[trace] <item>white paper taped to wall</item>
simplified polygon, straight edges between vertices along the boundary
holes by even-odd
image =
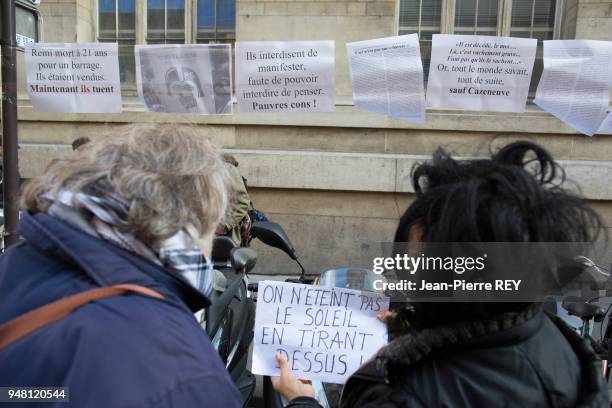
[[[335,76],[334,41],[297,41],[295,42],[236,42],[236,93],[239,112],[330,112],[335,110]]]
[[[116,113],[121,112],[122,108],[118,56],[118,47],[116,43],[28,43],[25,48],[25,66],[28,94],[33,107],[36,111],[46,112],[87,113]]]
[[[506,37],[437,34],[433,36],[431,61],[427,89],[427,106],[435,108],[447,108],[486,111],[511,112],[523,112],[525,108],[538,40]]]
[[[543,109],[584,134],[591,136],[599,129],[606,116],[609,103],[609,93],[611,78],[611,69],[612,43],[604,41],[580,40],[555,40],[544,42],[544,70],[538,86],[534,102]]]
[[[416,34],[407,35],[356,42],[346,44],[353,91],[354,104],[357,108],[390,116],[399,119],[421,123],[425,122],[425,103],[423,79],[423,71],[418,38]]]

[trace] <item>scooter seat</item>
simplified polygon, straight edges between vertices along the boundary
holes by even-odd
[[[579,297],[573,296],[569,296],[564,299],[562,303],[562,307],[570,314],[581,318],[581,319],[590,320],[594,318],[598,321],[600,321],[605,317],[605,313],[602,308],[597,305],[589,303],[583,299]]]

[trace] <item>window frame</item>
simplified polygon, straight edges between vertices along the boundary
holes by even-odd
[[[512,7],[513,0],[499,0],[497,28],[497,36],[510,36],[511,29]],[[456,0],[442,0],[440,24],[440,34],[454,34],[455,28],[455,14]],[[560,39],[561,35],[561,28],[563,15],[562,11],[564,7],[565,0],[555,0],[555,12],[553,28],[553,40]],[[396,0],[395,32],[399,35],[400,31],[408,29],[415,29],[411,26],[400,26],[400,4],[402,0]],[[421,27],[419,22],[419,26],[414,30],[419,34],[425,27]],[[529,28],[533,31],[533,27]]]
[[[134,30],[135,34],[133,38],[122,37],[119,27],[119,0],[113,0],[115,3],[115,37],[117,42],[122,41],[130,40],[134,40],[137,45],[138,43],[138,24],[139,20],[138,11],[138,4],[140,0],[134,0],[135,4],[135,25]],[[94,0],[93,8],[94,20],[94,33],[93,37],[96,42],[106,42],[105,39],[100,37],[100,24],[99,20],[100,16],[99,9],[99,0]]]
[[[145,4],[146,16],[143,23],[144,23],[145,27],[144,33],[145,43],[153,43],[158,44],[154,41],[162,41],[166,42],[173,39],[168,37],[168,0],[162,0],[164,3],[164,25],[163,30],[164,36],[159,38],[149,38],[148,21],[148,12],[149,14],[148,0],[147,0]],[[184,8],[183,12],[184,16],[183,29],[183,43],[188,43],[188,22],[189,18],[187,10],[190,6],[191,0],[184,0]],[[177,41],[180,38],[176,38]]]
[[[497,36],[511,37],[511,31],[521,31],[521,29],[512,29],[511,25],[513,0],[498,0]],[[455,28],[455,20],[456,0],[442,0],[441,4],[440,19],[440,34],[454,34]],[[557,40],[562,38],[562,33],[564,22],[565,0],[555,0],[555,12],[552,33],[552,40]],[[401,31],[410,30],[411,26],[400,26],[400,2],[405,0],[397,0],[395,10],[396,14],[395,23],[395,34],[399,36]],[[527,103],[530,104],[535,96],[535,90],[531,84]],[[535,63],[537,63],[543,52],[539,39],[538,44]],[[533,23],[533,14],[529,33],[540,31],[549,31],[549,29],[543,30],[534,30]],[[419,21],[421,18],[422,2],[427,0],[421,0],[419,11]],[[418,26],[416,32],[418,32],[420,42],[421,40],[420,32],[424,29]],[[424,72],[425,76],[424,80],[426,84],[428,80],[428,73]],[[422,56],[424,63],[426,59]]]
[[[232,38],[228,36],[220,37],[218,35],[219,32],[223,32],[223,29],[220,29],[218,25],[218,5],[220,0],[213,0],[214,4],[214,28],[212,31],[215,35],[207,38],[198,36],[198,5],[200,0],[194,0],[194,20],[193,18],[194,26],[194,42],[197,43],[220,44],[228,43],[234,45],[236,38],[236,28],[234,24],[234,30]]]
[[[185,34],[184,44],[194,44],[198,43],[197,9],[199,0],[185,0],[185,22],[184,26]],[[148,14],[147,0],[135,0],[136,13],[135,20],[135,45],[147,44],[147,24]],[[93,0],[94,19],[93,36],[96,42],[100,42],[99,7],[99,0]],[[234,26],[234,34],[233,38],[222,38],[210,39],[211,43],[221,42],[222,43],[234,43],[236,35],[236,29]],[[118,12],[115,17],[116,25],[116,30],[118,35]],[[117,35],[117,41],[122,39]],[[219,1],[215,0],[215,7]],[[217,18],[215,9],[215,19]],[[200,40],[204,40],[202,37]]]
[[[118,44],[122,41],[133,41],[135,45],[143,45],[148,43],[147,35],[148,31],[147,23],[148,19],[148,0],[135,0],[135,37],[129,39],[120,37],[119,26],[119,13],[115,12],[115,31],[116,35],[115,40]],[[185,19],[184,28],[185,33],[184,38],[184,44],[198,44],[197,29],[197,9],[199,0],[184,0],[185,4],[184,15]],[[92,0],[94,18],[93,37],[96,42],[108,42],[108,39],[100,37],[99,10],[99,0]],[[136,88],[136,83],[124,83],[121,88],[125,96],[135,96]],[[236,35],[236,28],[234,25],[234,34],[233,38],[218,39],[210,39],[207,43],[225,43],[234,44]],[[165,25],[167,28],[167,9],[165,12]],[[118,10],[118,4],[119,0],[114,0],[116,5],[116,10]],[[215,0],[215,7],[217,3],[218,0]],[[215,9],[215,18],[217,18],[216,13]]]

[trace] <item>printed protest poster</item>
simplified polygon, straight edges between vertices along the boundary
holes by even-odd
[[[202,44],[186,45],[179,45],[137,45],[135,50],[137,86],[140,98],[147,110],[154,112],[194,114],[232,114],[231,44]]]
[[[252,373],[270,376],[279,376],[279,369],[275,359],[275,353],[279,353],[287,359],[289,367],[298,378],[342,384],[364,363],[387,343],[386,325],[375,317],[378,313],[388,308],[389,299],[378,293],[364,292],[348,289],[269,281],[259,282],[255,325]]]
[[[423,67],[421,59],[419,43],[417,34],[406,35],[356,42],[346,44],[353,91],[354,104],[357,108],[390,116],[399,119],[421,123],[425,122],[425,103],[423,79]]]
[[[433,38],[431,60],[427,89],[427,106],[435,108],[446,108],[487,111],[510,112],[524,112],[536,53],[537,39],[485,36],[435,34]]]
[[[330,112],[335,110],[335,78],[334,41],[312,41],[310,42],[236,42],[236,93],[239,112]]]
[[[121,112],[122,106],[118,58],[118,47],[116,43],[30,43],[26,44],[24,57],[28,94],[34,110],[44,112],[111,113]]]
[[[610,73],[611,66],[610,61],[612,53],[612,43],[605,41],[579,40],[556,40],[544,42],[544,70],[538,86],[534,102],[544,110],[550,113],[579,131],[590,136],[597,132],[605,118],[609,103]]]

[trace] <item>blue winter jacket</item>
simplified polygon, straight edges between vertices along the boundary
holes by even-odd
[[[241,405],[239,394],[207,336],[192,313],[208,304],[208,300],[178,275],[174,275],[149,261],[89,235],[45,214],[23,213],[18,232],[25,241],[7,250],[0,258],[0,324],[40,306],[69,295],[96,287],[124,283],[138,284],[159,291],[166,299],[159,300],[135,294],[105,298],[81,307],[64,319],[40,329],[0,350],[0,386],[20,386],[69,387],[70,403],[42,404],[46,406],[89,408],[152,407],[237,407]],[[40,407],[41,403],[31,403],[32,407]],[[29,405],[9,404],[13,407]]]

